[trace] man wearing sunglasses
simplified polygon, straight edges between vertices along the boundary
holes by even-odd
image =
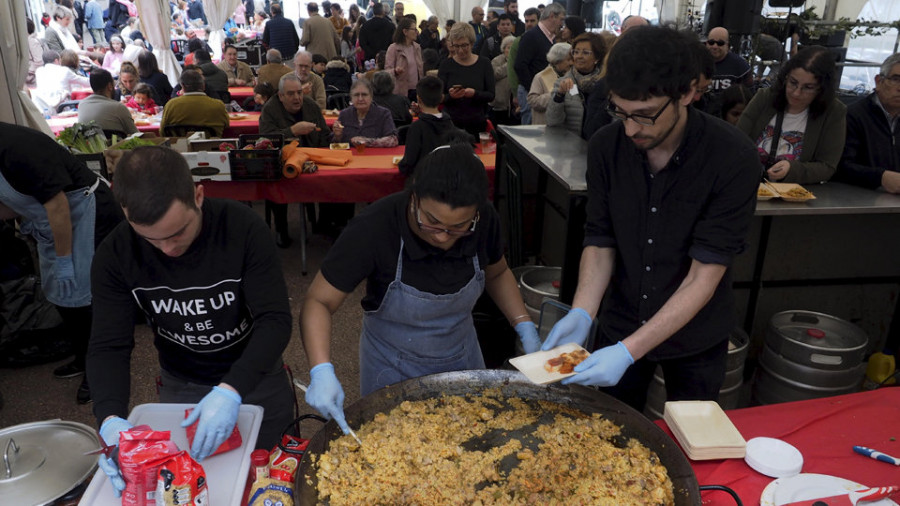
[[[569,342],[584,343],[605,295],[595,350],[564,382],[599,386],[641,411],[645,403],[647,387],[658,364],[663,366],[669,400],[716,399],[724,377],[729,332],[736,323],[729,264],[746,246],[746,238],[755,205],[759,168],[754,146],[735,128],[690,106],[700,72],[689,38],[665,27],[638,27],[621,38],[609,53],[606,79],[610,90],[609,111],[618,120],[600,129],[589,140],[587,159],[587,218],[578,285],[570,312],[554,326],[542,348],[547,349]]]
[[[487,200],[488,180],[483,164],[467,143],[435,148],[417,167],[411,189],[386,197],[366,208],[347,227],[329,251],[306,295],[300,320],[301,334],[309,362],[311,380],[306,396],[307,403],[329,418],[333,418],[346,434],[349,430],[343,415],[343,391],[331,362],[332,315],[361,282],[366,280],[366,293],[362,300],[364,312],[360,342],[360,388],[363,396],[387,385],[423,375],[460,370],[483,369],[485,365],[473,323],[472,308],[485,290],[519,335],[526,352],[538,351],[540,344],[536,329],[529,317],[514,277],[505,262],[498,214]]]
[[[729,32],[724,27],[717,27],[710,30],[705,45],[715,61],[715,72],[712,77],[711,92],[717,94],[734,85],[742,84],[748,87],[752,85],[752,77],[748,63],[736,54],[730,51]]]

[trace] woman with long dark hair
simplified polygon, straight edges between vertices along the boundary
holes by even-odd
[[[173,88],[169,82],[168,77],[159,70],[156,57],[150,51],[142,51],[138,58],[138,67],[141,82],[149,85],[152,89],[154,93],[153,98],[157,105],[164,106],[171,95]]]
[[[846,106],[835,97],[836,80],[835,57],[823,46],[811,46],[800,51],[783,66],[773,87],[761,90],[752,98],[736,125],[755,142],[768,180],[810,184],[825,181],[834,174],[842,153],[846,134]]]
[[[387,49],[385,64],[385,70],[391,73],[395,81],[394,94],[404,96],[415,102],[415,90],[419,79],[424,76],[422,52],[420,45],[416,41],[419,34],[415,25],[415,21],[409,18],[401,18],[394,33],[393,42]]]

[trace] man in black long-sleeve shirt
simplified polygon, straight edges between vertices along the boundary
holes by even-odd
[[[735,128],[690,106],[699,81],[699,68],[690,51],[691,39],[668,28],[642,27],[633,29],[614,46],[609,55],[606,78],[610,91],[609,109],[619,120],[599,130],[589,141],[587,160],[588,205],[584,244],[573,310],[555,325],[543,347],[547,348],[566,342],[584,342],[605,292],[609,292],[601,314],[597,350],[575,369],[576,375],[563,382],[609,387],[608,392],[642,411],[646,398],[646,390],[658,364],[665,373],[668,400],[715,400],[724,379],[728,337],[735,324],[735,306],[728,269],[734,257],[746,248],[746,239],[755,206],[759,174],[752,143]]]
[[[844,149],[835,179],[872,189],[880,187],[891,193],[900,193],[900,53],[895,53],[887,58],[882,65],[879,74],[875,77],[876,85],[873,93],[849,106],[847,110],[847,129]]]
[[[114,193],[128,220],[111,233],[95,255],[91,273],[95,305],[100,316],[94,320],[87,360],[87,371],[94,395],[94,413],[101,425],[100,433],[108,445],[118,443],[118,432],[130,428],[124,419],[128,414],[131,351],[134,345],[135,310],[141,310],[153,331],[161,369],[160,402],[198,403],[191,416],[200,415],[191,455],[200,460],[217,448],[235,426],[240,403],[261,405],[265,411],[256,448],[271,448],[292,418],[293,393],[282,365],[282,353],[291,338],[291,320],[287,292],[275,247],[265,224],[252,210],[236,202],[204,198],[203,185],[194,186],[186,161],[176,152],[162,147],[141,147],[124,156],[117,166]]]
[[[360,29],[359,36],[359,43],[364,53],[366,60],[374,59],[379,51],[386,51],[392,42],[395,26],[389,19],[385,17],[383,4],[379,2],[373,6],[373,11],[374,17],[365,22]]]
[[[522,124],[531,124],[531,112],[525,99],[535,75],[547,67],[546,55],[552,46],[555,35],[562,26],[565,16],[565,10],[560,4],[552,3],[542,12],[537,26],[526,31],[520,38],[513,67],[518,80],[518,86],[516,92],[519,104],[522,109]],[[526,17],[530,14],[526,10]]]

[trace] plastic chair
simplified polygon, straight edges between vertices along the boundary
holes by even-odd
[[[72,100],[68,101],[65,101],[56,106],[56,113],[58,114],[63,112],[73,110],[71,111],[78,110],[80,100]]]
[[[398,135],[398,144],[405,147],[408,131],[411,124],[408,124],[397,127]]]
[[[191,133],[199,131],[205,131],[208,138],[215,138],[217,135],[213,127],[204,125],[175,124],[177,125],[165,125],[163,128],[163,135],[169,137],[188,137]]]
[[[349,93],[336,93],[332,95],[327,97],[326,109],[335,109],[342,110],[346,108],[350,105],[350,98]]]

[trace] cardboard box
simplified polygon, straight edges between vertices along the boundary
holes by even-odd
[[[208,181],[231,181],[231,172],[228,152],[208,151],[202,152],[186,152],[182,154],[188,164],[195,182]],[[208,173],[205,171],[218,171],[213,174]]]

